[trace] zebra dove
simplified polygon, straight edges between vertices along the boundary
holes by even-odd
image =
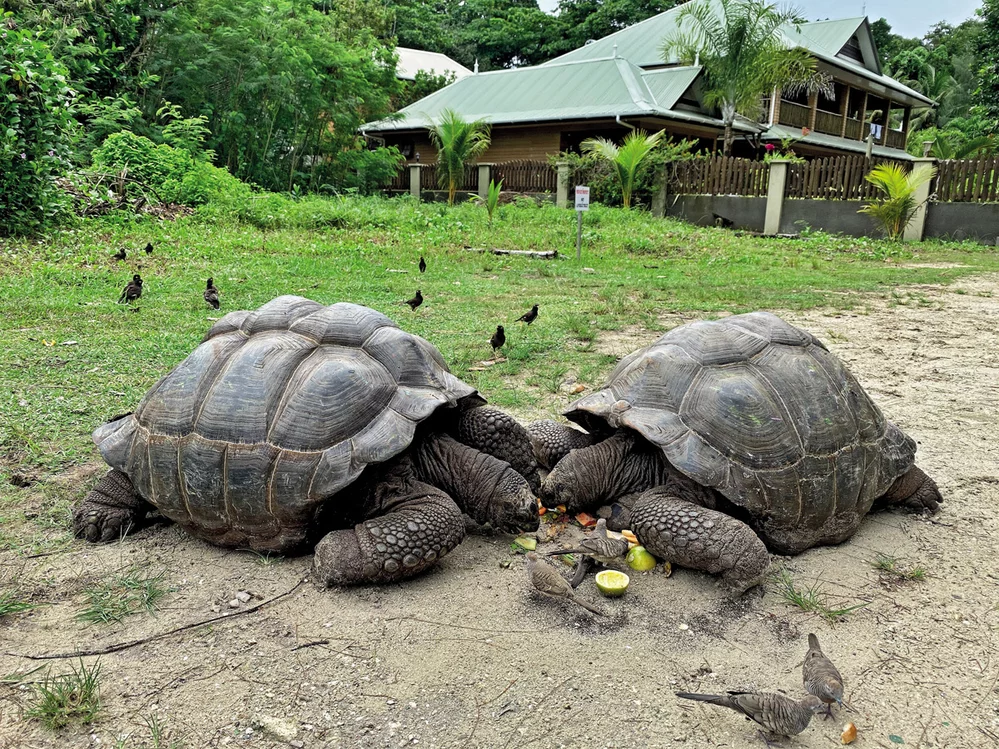
[[[581,554],[589,557],[603,565],[612,565],[618,558],[627,554],[628,550],[628,540],[608,536],[606,519],[600,518],[597,522],[596,527],[592,533],[580,541],[577,548],[547,552],[546,556],[570,554]]]
[[[575,597],[575,593],[569,584],[556,570],[546,563],[540,562],[538,555],[534,552],[530,552],[526,555],[527,561],[527,570],[529,581],[535,589],[544,595],[552,598],[569,600],[598,615],[607,616],[603,611]]]
[[[738,692],[729,691],[726,695],[699,694],[679,692],[675,695],[681,698],[705,702],[730,708],[743,714],[761,726],[768,733],[778,738],[794,736],[804,731],[810,723],[812,715],[823,708],[823,702],[813,695],[808,695],[799,701],[774,693]],[[765,734],[761,734],[769,747],[770,741]]]
[[[834,702],[843,707],[844,686],[842,676],[836,667],[823,652],[815,635],[809,633],[808,638],[809,648],[805,656],[803,667],[803,681],[806,691],[820,699],[826,706],[826,719],[832,717],[831,705]]]

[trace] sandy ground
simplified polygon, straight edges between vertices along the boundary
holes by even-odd
[[[157,525],[110,547],[73,546],[68,553],[32,559],[1,558],[4,573],[50,604],[0,622],[0,676],[39,665],[17,655],[103,648],[249,607],[295,588],[293,593],[251,612],[101,657],[103,716],[89,728],[53,733],[21,717],[30,689],[0,683],[0,747],[164,746],[445,747],[761,747],[755,727],[730,710],[680,702],[673,692],[756,688],[802,694],[800,669],[807,633],[815,632],[843,673],[854,712],[814,723],[790,746],[817,748],[838,745],[842,724],[851,718],[859,728],[857,747],[999,747],[997,500],[999,496],[999,276],[961,280],[952,287],[905,288],[880,297],[859,297],[856,312],[787,314],[787,319],[814,332],[844,359],[889,417],[919,441],[918,463],[939,482],[947,503],[932,520],[895,511],[870,516],[853,539],[839,547],[816,549],[784,562],[803,586],[819,585],[833,607],[865,606],[834,622],[789,606],[771,584],[731,602],[704,575],[677,569],[672,576],[635,574],[624,599],[602,599],[588,579],[579,594],[611,613],[601,620],[574,606],[538,599],[526,589],[522,558],[511,556],[508,538],[471,537],[430,574],[401,586],[324,591],[306,581],[311,558],[274,560],[213,548],[169,526]],[[154,616],[140,614],[108,628],[75,621],[85,585],[134,564],[163,575],[171,590]],[[902,582],[882,576],[870,565],[880,551],[928,571],[923,582]],[[656,338],[655,331],[635,330],[600,342],[601,349],[623,354]],[[155,744],[146,723],[154,717],[167,729],[167,739]],[[67,475],[65,481],[93,481],[97,465]],[[227,603],[241,590],[255,597],[235,610]],[[67,671],[73,660],[44,661],[55,674]],[[26,505],[41,501],[34,489],[23,489]]]

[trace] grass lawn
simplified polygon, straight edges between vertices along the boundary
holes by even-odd
[[[582,261],[574,260],[575,214],[549,206],[513,205],[501,207],[491,228],[484,208],[356,198],[324,207],[317,200],[302,205],[298,216],[315,208],[317,229],[289,228],[278,215],[267,229],[226,220],[191,217],[172,222],[117,217],[90,221],[40,241],[0,240],[0,549],[34,550],[67,540],[68,507],[77,494],[52,487],[51,504],[27,518],[12,481],[38,480],[43,489],[55,473],[98,458],[88,436],[93,428],[111,416],[132,410],[147,389],[195,348],[215,317],[236,309],[253,309],[279,294],[299,294],[327,304],[345,300],[372,306],[437,345],[456,374],[481,390],[491,402],[523,415],[556,414],[573,398],[562,385],[567,379],[598,388],[616,360],[594,345],[602,333],[637,326],[661,332],[682,321],[670,312],[729,312],[863,304],[851,291],[891,293],[898,285],[947,282],[964,274],[999,270],[999,255],[979,245],[928,243],[913,247],[815,233],[797,240],[761,239],[595,206],[585,217]],[[506,360],[475,372],[476,363],[492,357],[488,339],[498,323],[507,326]],[[560,251],[558,260],[545,260],[471,252],[466,247]],[[134,271],[146,281],[135,312],[115,302]],[[208,275],[223,294],[221,314],[209,309],[201,297]],[[513,320],[539,303],[540,317],[529,329]],[[419,287],[427,301],[414,313],[404,303]],[[110,255],[125,246],[130,256],[118,263]],[[950,268],[912,267],[914,263],[957,264]],[[421,253],[430,266],[423,276],[416,267]],[[148,240],[156,247],[151,257],[141,251]]]

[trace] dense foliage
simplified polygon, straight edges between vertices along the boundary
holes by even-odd
[[[999,132],[999,0],[983,0],[983,5],[979,12],[982,22],[982,29],[976,42],[977,54],[979,83],[975,93],[975,115],[981,119],[983,129],[991,133]]]

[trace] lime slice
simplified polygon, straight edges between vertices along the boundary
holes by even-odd
[[[608,597],[618,597],[623,595],[627,589],[629,584],[629,577],[624,573],[614,570],[603,570],[596,575],[595,581],[599,591],[604,595]]]
[[[635,546],[629,550],[626,559],[628,566],[637,571],[648,571],[652,569],[656,566],[656,558],[651,554],[642,546]]]
[[[537,544],[536,538],[531,536],[521,536],[514,539],[514,544],[524,550],[528,551],[532,551],[536,550]]]

